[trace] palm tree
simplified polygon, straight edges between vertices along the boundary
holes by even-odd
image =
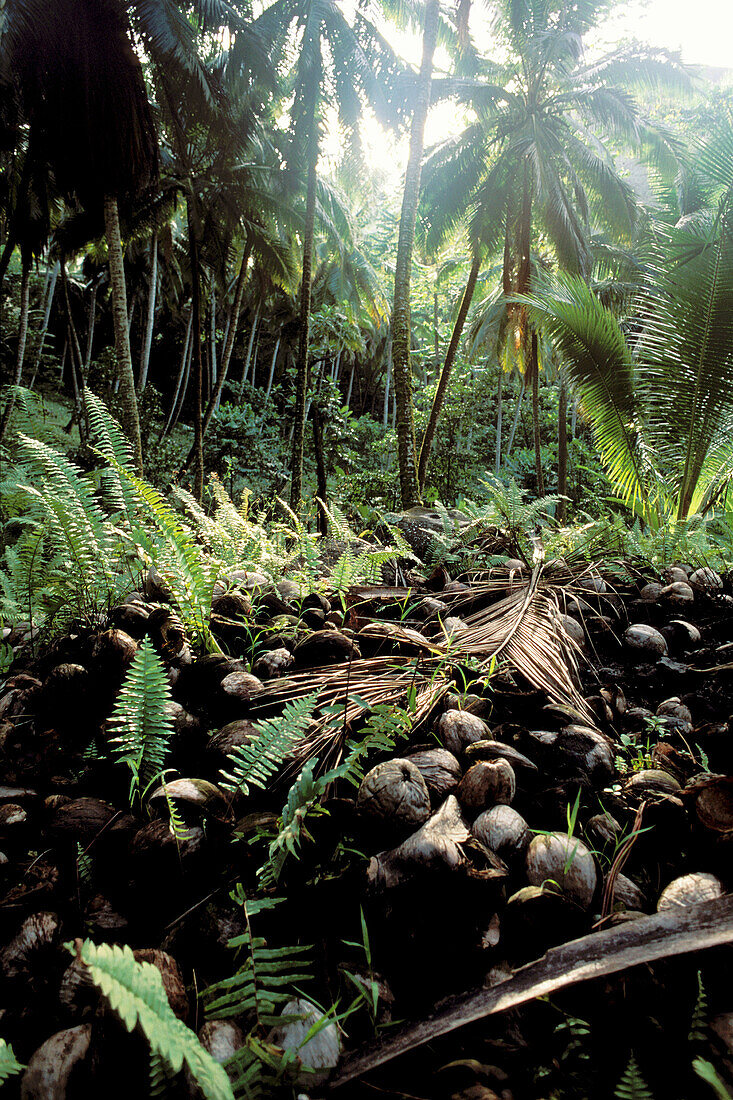
[[[352,152],[358,154],[358,126],[363,99],[368,100],[384,121],[389,115],[385,89],[396,68],[394,56],[371,22],[357,9],[353,26],[334,0],[276,0],[255,23],[256,31],[275,45],[283,62],[292,48],[291,31],[296,30],[299,36],[298,52],[289,82],[294,89],[294,100],[291,112],[292,141],[288,156],[288,170],[293,181],[305,190],[305,206],[302,230],[302,268],[299,304],[299,337],[296,364],[296,388],[291,465],[291,507],[298,508],[301,502],[304,439],[309,370],[308,359],[312,272],[316,221],[323,213],[323,204],[318,210],[318,167],[322,105],[328,101],[337,104],[340,122],[349,137]]]
[[[679,521],[710,509],[733,472],[733,128],[729,124],[701,148],[698,166],[707,183],[711,203],[672,226],[657,221],[642,283],[630,294],[629,315],[625,325],[578,276],[559,278],[529,299],[533,314],[551,332],[564,359],[568,377],[594,430],[596,442],[606,469],[622,498],[650,524]]]
[[[489,67],[490,81],[447,81],[444,89],[472,106],[476,119],[456,138],[452,138],[433,151],[425,167],[425,216],[428,223],[426,241],[434,251],[462,225],[466,227],[475,257],[421,450],[419,472],[423,484],[435,426],[441,410],[451,366],[476,283],[477,242],[483,237],[490,251],[503,247],[502,289],[507,303],[506,338],[512,342],[533,392],[533,413],[538,489],[543,490],[539,448],[537,339],[529,327],[524,308],[511,303],[512,295],[527,293],[531,286],[533,236],[538,225],[552,246],[557,263],[565,270],[587,275],[591,264],[589,237],[595,222],[608,227],[622,239],[629,239],[637,209],[633,190],[615,169],[611,153],[598,134],[639,147],[644,141],[664,157],[666,146],[645,123],[635,99],[611,81],[644,75],[661,81],[665,72],[658,60],[629,51],[618,52],[592,65],[584,64],[580,39],[606,11],[600,0],[565,6],[555,0],[517,0],[500,5],[498,25],[508,61]]]
[[[103,214],[109,257],[114,328],[123,424],[131,441],[136,465],[142,470],[140,430],[130,345],[119,207],[155,180],[157,173],[157,139],[141,64],[132,42],[139,40],[159,81],[167,74],[184,71],[210,96],[207,74],[196,49],[197,32],[225,22],[234,9],[218,0],[173,0],[53,0],[7,0],[4,13],[2,48],[4,70],[12,72],[24,112],[63,193],[77,198],[88,210]],[[195,22],[188,18],[192,8]]]

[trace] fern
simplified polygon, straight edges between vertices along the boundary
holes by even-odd
[[[708,1021],[707,998],[702,979],[702,975],[699,970],[697,975],[698,983],[698,992],[692,1015],[688,1039],[690,1043],[704,1042],[707,1038]]]
[[[159,970],[150,963],[136,961],[130,948],[103,944],[97,945],[87,940],[82,943],[67,944],[68,949],[86,966],[89,977],[129,1032],[139,1026],[150,1046],[152,1055],[151,1078],[159,1082],[164,1071],[173,1074],[179,1073],[185,1063],[206,1100],[233,1100],[233,1092],[226,1072],[200,1044],[195,1034],[173,1013],[167,998]]]
[[[635,1058],[632,1054],[620,1082],[614,1094],[615,1100],[654,1100],[653,1094],[647,1086],[642,1076]]]
[[[269,948],[264,939],[253,934],[251,922],[261,912],[273,909],[282,899],[247,899],[240,883],[230,896],[242,908],[247,927],[245,933],[230,940],[229,946],[244,954],[244,961],[235,974],[208,987],[201,994],[207,1016],[214,1018],[249,1016],[257,1026],[272,1026],[278,1021],[278,1011],[290,999],[297,984],[310,978],[307,955],[311,948],[304,946]]]
[[[154,564],[172,593],[173,599],[187,628],[210,649],[219,650],[208,629],[214,585],[221,570],[221,563],[204,553],[190,531],[185,528],[158,490],[118,463],[113,461],[113,466],[137,500],[151,529],[139,525],[133,529],[132,536],[150,562]]]
[[[0,1085],[10,1077],[21,1072],[25,1067],[20,1063],[16,1059],[12,1048],[4,1039],[0,1038]]]
[[[309,763],[302,771],[290,788],[286,802],[279,820],[277,833],[269,845],[267,862],[258,870],[258,876],[261,886],[265,889],[271,889],[275,887],[279,879],[288,856],[298,857],[298,850],[304,838],[313,840],[306,826],[306,818],[313,813],[326,813],[318,804],[327,786],[335,777],[331,772],[314,779],[314,764]]]
[[[692,1068],[698,1077],[711,1087],[718,1100],[730,1100],[731,1093],[728,1087],[717,1072],[714,1066],[708,1061],[698,1056],[692,1063]]]
[[[102,401],[86,387],[83,392],[83,399],[90,432],[90,441],[98,454],[104,459],[106,464],[100,474],[100,481],[103,498],[114,512],[123,514],[131,523],[137,506],[136,499],[118,473],[118,466],[131,470],[133,466],[132,448],[121,428]]]
[[[316,704],[317,694],[311,694],[287,703],[281,716],[256,723],[257,738],[248,744],[239,746],[227,757],[231,768],[229,772],[221,770],[222,788],[233,793],[240,792],[247,795],[251,786],[263,788],[308,729]]]
[[[173,735],[173,725],[166,708],[172,695],[164,667],[150,639],[146,638],[136,652],[116,701],[110,724],[111,731],[116,733],[112,740],[121,759],[128,764],[132,773],[131,796],[147,787],[163,770],[170,740]]]

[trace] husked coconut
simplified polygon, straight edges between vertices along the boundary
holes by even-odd
[[[285,1021],[273,1029],[268,1037],[268,1042],[294,1055],[304,1070],[298,1076],[299,1083],[316,1087],[323,1085],[340,1058],[341,1046],[337,1024],[332,1020],[324,1024],[325,1014],[310,1002],[302,998],[296,998],[286,1003],[281,1014]],[[321,1025],[310,1038],[306,1037],[316,1025]]]
[[[563,893],[585,909],[590,906],[598,883],[598,876],[593,856],[584,843],[576,838],[563,833],[534,836],[527,850],[526,861],[527,876],[531,885],[540,886],[544,883],[553,882],[561,889]]]
[[[489,739],[489,728],[481,718],[465,710],[446,710],[439,718],[435,727],[436,734],[447,750],[457,756],[463,752],[467,745],[477,741]]]
[[[426,821],[430,814],[430,797],[427,785],[418,767],[408,759],[395,758],[381,763],[368,772],[361,783],[357,797],[357,808],[367,817],[373,820],[393,823],[401,828],[414,828]]]

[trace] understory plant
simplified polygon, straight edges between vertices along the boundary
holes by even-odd
[[[524,300],[554,340],[570,382],[593,429],[600,456],[621,500],[653,530],[717,509],[725,514],[728,482],[733,471],[733,155],[733,128],[729,123],[699,148],[695,167],[708,200],[671,225],[660,218],[653,222],[643,279],[631,294],[623,323],[579,275],[560,275],[548,279]]]

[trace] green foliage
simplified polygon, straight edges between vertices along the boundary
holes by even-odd
[[[226,1072],[200,1044],[194,1032],[175,1016],[168,1001],[159,970],[150,963],[136,961],[130,947],[104,944],[97,945],[88,940],[78,945],[68,944],[69,952],[79,955],[93,984],[98,988],[108,1005],[130,1032],[138,1026],[150,1046],[154,1060],[153,1081],[159,1081],[161,1068],[173,1074],[179,1073],[185,1063],[202,1094],[209,1100],[233,1100],[233,1094]]]
[[[654,1100],[653,1095],[645,1083],[634,1055],[632,1054],[620,1081],[614,1093],[615,1100]]]
[[[273,909],[282,899],[248,899],[242,887],[239,883],[231,895],[233,901],[241,908],[247,924],[247,931],[229,941],[229,946],[245,957],[235,974],[208,987],[200,994],[209,1018],[247,1017],[258,1026],[272,1026],[277,1022],[279,1009],[291,998],[294,987],[310,978],[307,956],[311,948],[304,946],[269,948],[264,938],[254,935],[251,922],[262,912]]]
[[[691,1020],[688,1039],[692,1043],[703,1042],[707,1039],[708,1027],[708,1020],[707,997],[702,978],[701,972],[698,972],[698,992]]]
[[[711,1087],[717,1100],[730,1100],[730,1090],[711,1063],[705,1059],[699,1057],[693,1060],[692,1066],[693,1070],[698,1077]]]
[[[8,1078],[21,1072],[25,1067],[20,1063],[16,1059],[12,1048],[4,1039],[0,1038],[0,1085],[5,1082]]]
[[[316,694],[311,694],[287,703],[281,715],[270,719],[264,719],[256,723],[257,738],[249,744],[238,746],[228,756],[230,770],[221,772],[221,788],[234,793],[238,792],[246,795],[251,787],[263,788],[308,729],[316,706]]]
[[[116,735],[111,740],[120,759],[128,765],[132,774],[131,785],[131,798],[145,790],[163,770],[173,731],[172,721],[166,708],[171,698],[170,687],[164,666],[150,639],[145,638],[134,657],[118,695],[110,722],[110,731]]]

